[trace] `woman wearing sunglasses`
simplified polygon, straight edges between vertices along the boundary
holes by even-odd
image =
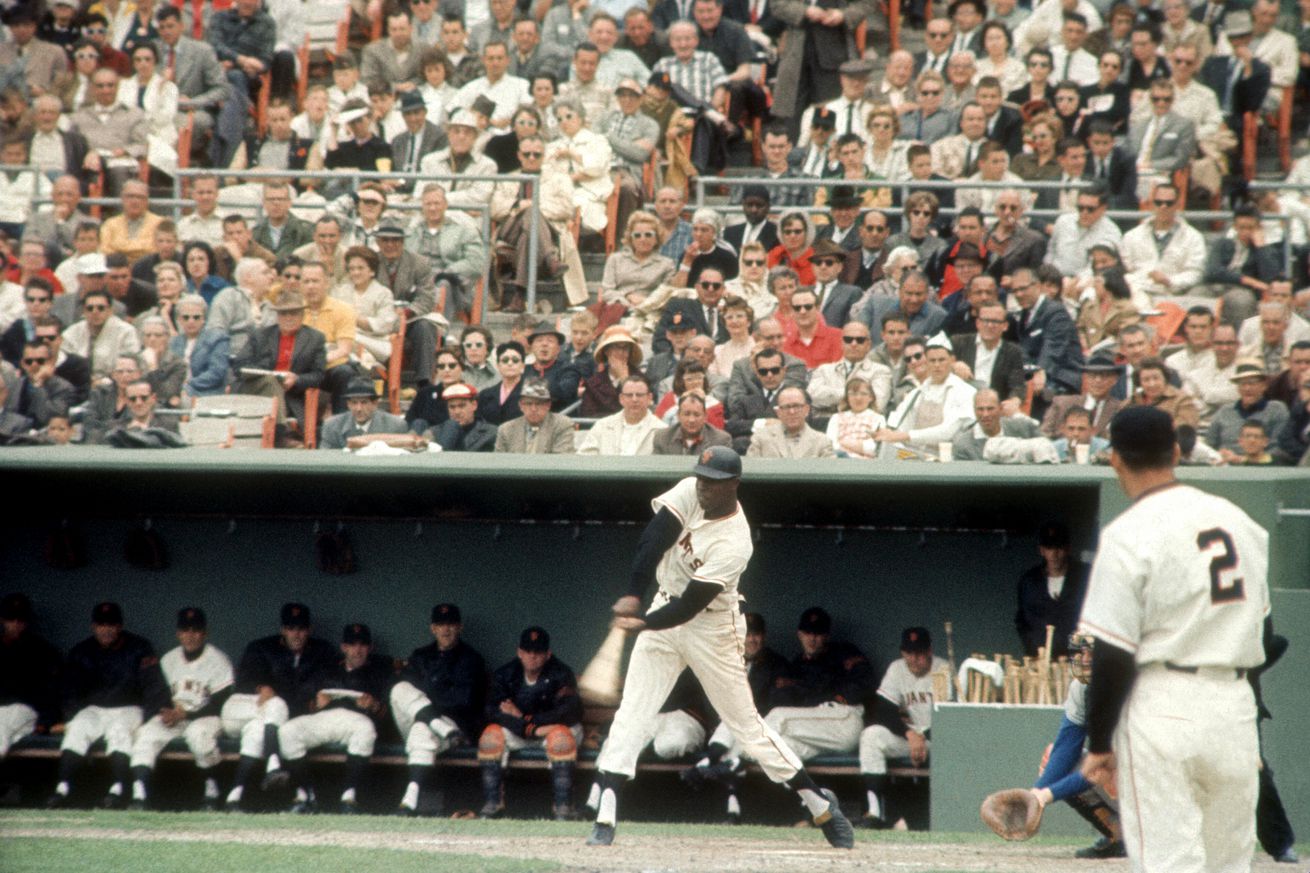
[[[620,304],[626,307],[638,305],[656,288],[668,282],[677,271],[677,266],[672,259],[660,253],[659,249],[665,239],[665,234],[656,216],[646,211],[636,211],[629,217],[623,239],[624,247],[610,255],[605,264],[599,291],[601,301],[607,304]]]
[[[522,412],[519,403],[525,366],[526,352],[523,345],[515,341],[509,341],[496,346],[496,362],[501,378],[500,383],[479,391],[477,409],[479,417],[491,424],[498,425],[521,416]]]
[[[777,301],[769,291],[767,285],[767,250],[762,243],[755,241],[743,245],[739,261],[739,272],[737,277],[725,283],[725,295],[742,299],[753,313],[752,318],[765,317],[772,313],[777,305]]]
[[[174,354],[188,361],[188,372],[184,390],[189,397],[211,396],[224,393],[227,387],[230,340],[226,333],[218,329],[206,327],[207,307],[203,298],[192,293],[181,297],[173,310],[181,331],[169,341],[169,347]]]
[[[783,216],[779,224],[780,243],[768,254],[767,265],[770,269],[780,266],[786,267],[794,271],[799,278],[799,285],[813,285],[815,281],[813,267],[810,260],[813,254],[809,222],[803,213],[793,212]]]
[[[437,427],[449,418],[449,412],[443,394],[446,388],[451,385],[464,383],[464,361],[457,347],[446,347],[437,352],[430,384],[419,390],[405,417],[414,433],[423,433],[430,427]]]
[[[1052,54],[1048,48],[1036,47],[1029,51],[1025,59],[1029,80],[1026,85],[1010,92],[1007,96],[1007,102],[1019,106],[1027,118],[1036,113],[1048,109],[1054,105],[1055,87],[1050,81],[1054,64]]]

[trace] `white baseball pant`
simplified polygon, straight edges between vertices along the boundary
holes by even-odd
[[[22,703],[15,703],[0,707],[0,759],[4,758],[8,753],[11,746],[34,731],[38,716],[34,709]]]
[[[609,735],[598,757],[597,769],[633,778],[639,754],[653,738],[658,714],[683,669],[690,667],[724,724],[772,781],[782,783],[792,778],[802,768],[800,759],[756,710],[747,677],[744,659],[745,619],[738,609],[704,611],[682,625],[660,631],[642,631],[638,636],[629,664],[623,697]]]
[[[409,682],[401,681],[394,686],[390,695],[391,708],[400,734],[404,737],[408,764],[418,766],[433,766],[437,756],[443,754],[453,746],[453,736],[459,731],[459,727],[451,718],[443,716],[428,723],[418,722],[414,720],[419,711],[430,704],[430,699]]]
[[[803,761],[823,753],[847,753],[856,750],[863,725],[863,708],[829,701],[815,707],[775,707],[764,719]]]
[[[509,729],[503,729],[505,748],[500,760],[501,767],[507,766],[510,753],[527,748],[541,748],[545,746],[545,737],[541,736],[526,738]],[[585,732],[580,723],[568,727],[579,749]]]
[[[273,697],[261,704],[257,694],[232,694],[224,704],[220,715],[224,736],[240,737],[240,754],[245,757],[260,758],[264,757],[264,743],[265,725],[284,725],[289,717],[288,705],[279,697]]]
[[[672,712],[662,712],[655,717],[655,737],[650,741],[656,757],[667,761],[697,752],[705,747],[705,726],[684,710],[679,709]]]
[[[1136,679],[1113,741],[1118,767],[1119,809],[1125,843],[1133,870],[1178,873],[1248,873],[1255,848],[1255,814],[1260,763],[1253,692],[1247,680],[1234,678],[1234,670],[1203,670],[1195,675],[1157,667],[1144,668]]]
[[[143,719],[142,709],[137,706],[113,707],[87,706],[80,711],[67,723],[60,751],[70,751],[85,757],[93,743],[104,737],[107,754],[131,754],[134,736]]]
[[[280,727],[278,733],[282,756],[287,760],[297,760],[304,757],[310,749],[332,743],[344,744],[350,756],[371,757],[375,747],[377,732],[372,719],[360,712],[353,712],[339,707],[291,719]]]
[[[145,723],[138,732],[131,753],[131,767],[153,768],[162,750],[174,739],[182,736],[198,767],[203,770],[215,767],[221,761],[221,753],[218,746],[218,738],[222,728],[220,718],[216,716],[206,716],[196,719],[185,719],[170,726],[165,725],[161,717],[156,715]]]
[[[909,758],[910,748],[906,737],[898,736],[882,725],[872,725],[863,730],[859,738],[859,761],[861,774],[870,775],[881,775],[886,773],[888,768],[887,763],[889,759]]]

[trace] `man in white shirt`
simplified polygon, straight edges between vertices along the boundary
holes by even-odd
[[[974,102],[969,102],[960,110],[960,133],[940,139],[931,144],[933,172],[952,180],[966,178],[976,172],[982,147],[988,140],[986,133],[986,115],[981,106]]]
[[[871,100],[866,99],[865,94],[869,78],[874,68],[872,62],[860,59],[844,61],[839,69],[841,96],[822,105],[834,113],[835,136],[853,133],[867,140],[868,136],[867,126],[868,118],[875,105]],[[809,143],[812,118],[815,107],[810,107],[803,115],[800,130],[799,143]]]
[[[1230,325],[1220,324],[1214,327],[1212,340],[1213,360],[1196,367],[1185,376],[1184,389],[1197,400],[1200,411],[1198,430],[1207,426],[1219,408],[1237,402],[1238,392],[1232,378],[1235,374],[1239,346],[1235,329]]]
[[[1213,338],[1215,326],[1215,315],[1208,307],[1197,305],[1188,310],[1183,323],[1183,331],[1185,338],[1184,348],[1169,355],[1165,360],[1166,365],[1175,371],[1186,381],[1192,372],[1214,364],[1215,354],[1213,347]]]
[[[483,155],[474,153],[473,148],[477,135],[477,122],[470,110],[460,110],[445,124],[449,147],[425,156],[420,163],[420,172],[424,174],[441,174],[494,175],[498,172],[495,163]],[[455,207],[487,208],[496,183],[489,181],[464,181],[459,179],[441,180],[440,185],[447,191],[448,204]]]
[[[629,50],[615,47],[619,37],[619,28],[616,20],[607,12],[597,12],[592,16],[587,36],[600,54],[594,77],[609,88],[613,88],[624,79],[632,78],[643,86],[648,82],[650,70],[635,53]],[[600,118],[589,113],[589,118]]]
[[[1283,304],[1291,313],[1286,334],[1286,341],[1288,346],[1299,341],[1310,340],[1310,322],[1297,313],[1293,306],[1292,283],[1284,279],[1275,279],[1269,283],[1268,289],[1263,296],[1262,302]],[[1257,344],[1261,338],[1260,316],[1256,314],[1243,321],[1238,332],[1239,344],[1244,347]]]
[[[598,420],[587,433],[578,449],[579,455],[637,456],[653,454],[653,439],[656,432],[666,429],[667,425],[650,411],[652,393],[648,384],[643,376],[635,374],[624,380],[618,389],[622,411]]]
[[[1082,86],[1095,85],[1099,79],[1099,72],[1097,59],[1082,47],[1088,34],[1088,20],[1078,12],[1065,12],[1061,29],[1061,43],[1052,47],[1053,67],[1052,80],[1055,84],[1071,80]]]
[[[838,405],[844,396],[846,383],[853,378],[861,378],[870,382],[874,395],[873,409],[880,413],[887,409],[891,388],[892,371],[889,367],[870,358],[872,347],[870,330],[863,322],[851,321],[842,328],[843,356],[841,360],[821,365],[813,370],[807,386],[817,415],[832,415],[837,411]]]
[[[1124,235],[1120,252],[1128,283],[1136,295],[1143,294],[1152,297],[1182,296],[1202,278],[1207,253],[1205,240],[1201,233],[1178,215],[1179,193],[1173,182],[1156,184],[1152,192],[1153,215]],[[1184,301],[1174,301],[1186,306]]]
[[[1279,3],[1269,0],[1257,0],[1251,10],[1253,35],[1250,47],[1254,57],[1268,64],[1271,73],[1270,88],[1264,102],[1264,112],[1277,112],[1282,102],[1284,89],[1295,85],[1300,69],[1302,55],[1298,50],[1297,42],[1294,36],[1275,27],[1280,11]]]
[[[1115,223],[1106,217],[1108,202],[1108,191],[1102,186],[1097,185],[1079,192],[1077,199],[1077,213],[1061,215],[1055,223],[1044,262],[1055,266],[1066,277],[1075,276],[1087,266],[1089,250],[1097,244],[1112,245],[1117,251],[1123,236]]]
[[[882,458],[896,458],[900,449],[906,448],[920,456],[937,456],[939,444],[951,441],[960,430],[968,426],[975,418],[973,406],[976,389],[953,373],[954,357],[950,340],[943,334],[938,334],[929,341],[925,352],[927,372],[925,381],[906,396],[888,418],[888,427],[876,431],[872,439],[882,443]]]
[[[182,217],[177,223],[179,239],[184,243],[194,241],[202,241],[213,247],[221,245],[224,240],[222,220],[217,211],[219,184],[217,177],[210,175],[206,175],[193,178],[191,195],[196,204],[191,214]]]
[[[508,75],[509,51],[507,43],[499,39],[490,39],[482,49],[482,60],[485,74],[469,82],[461,88],[451,102],[453,108],[469,108],[479,96],[485,96],[497,105],[490,120],[490,128],[497,133],[508,133],[512,114],[520,105],[530,102],[529,82],[521,78]]]

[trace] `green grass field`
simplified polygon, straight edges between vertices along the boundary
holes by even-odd
[[[12,810],[0,814],[0,871],[7,873],[279,873],[511,873],[561,871],[812,871],[816,869],[902,870],[908,868],[925,873],[1093,873],[1126,870],[1126,863],[1073,861],[1072,849],[1088,840],[1043,836],[1022,844],[1004,843],[989,835],[859,831],[854,853],[839,853],[827,848],[818,832],[807,828],[624,823],[614,848],[596,849],[583,846],[588,824],[525,820],[467,821],[365,817],[75,811]],[[1257,857],[1256,871],[1273,871],[1277,867],[1264,855]]]

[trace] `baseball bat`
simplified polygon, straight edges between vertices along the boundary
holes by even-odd
[[[958,680],[953,638],[953,623],[949,620],[945,620],[944,625],[947,644],[948,662],[951,680],[951,684],[956,690],[955,699],[959,700],[963,693],[963,689]]]
[[[622,686],[621,667],[627,632],[613,625],[597,652],[578,679],[579,695],[583,702],[598,706],[613,707],[619,704]]]

